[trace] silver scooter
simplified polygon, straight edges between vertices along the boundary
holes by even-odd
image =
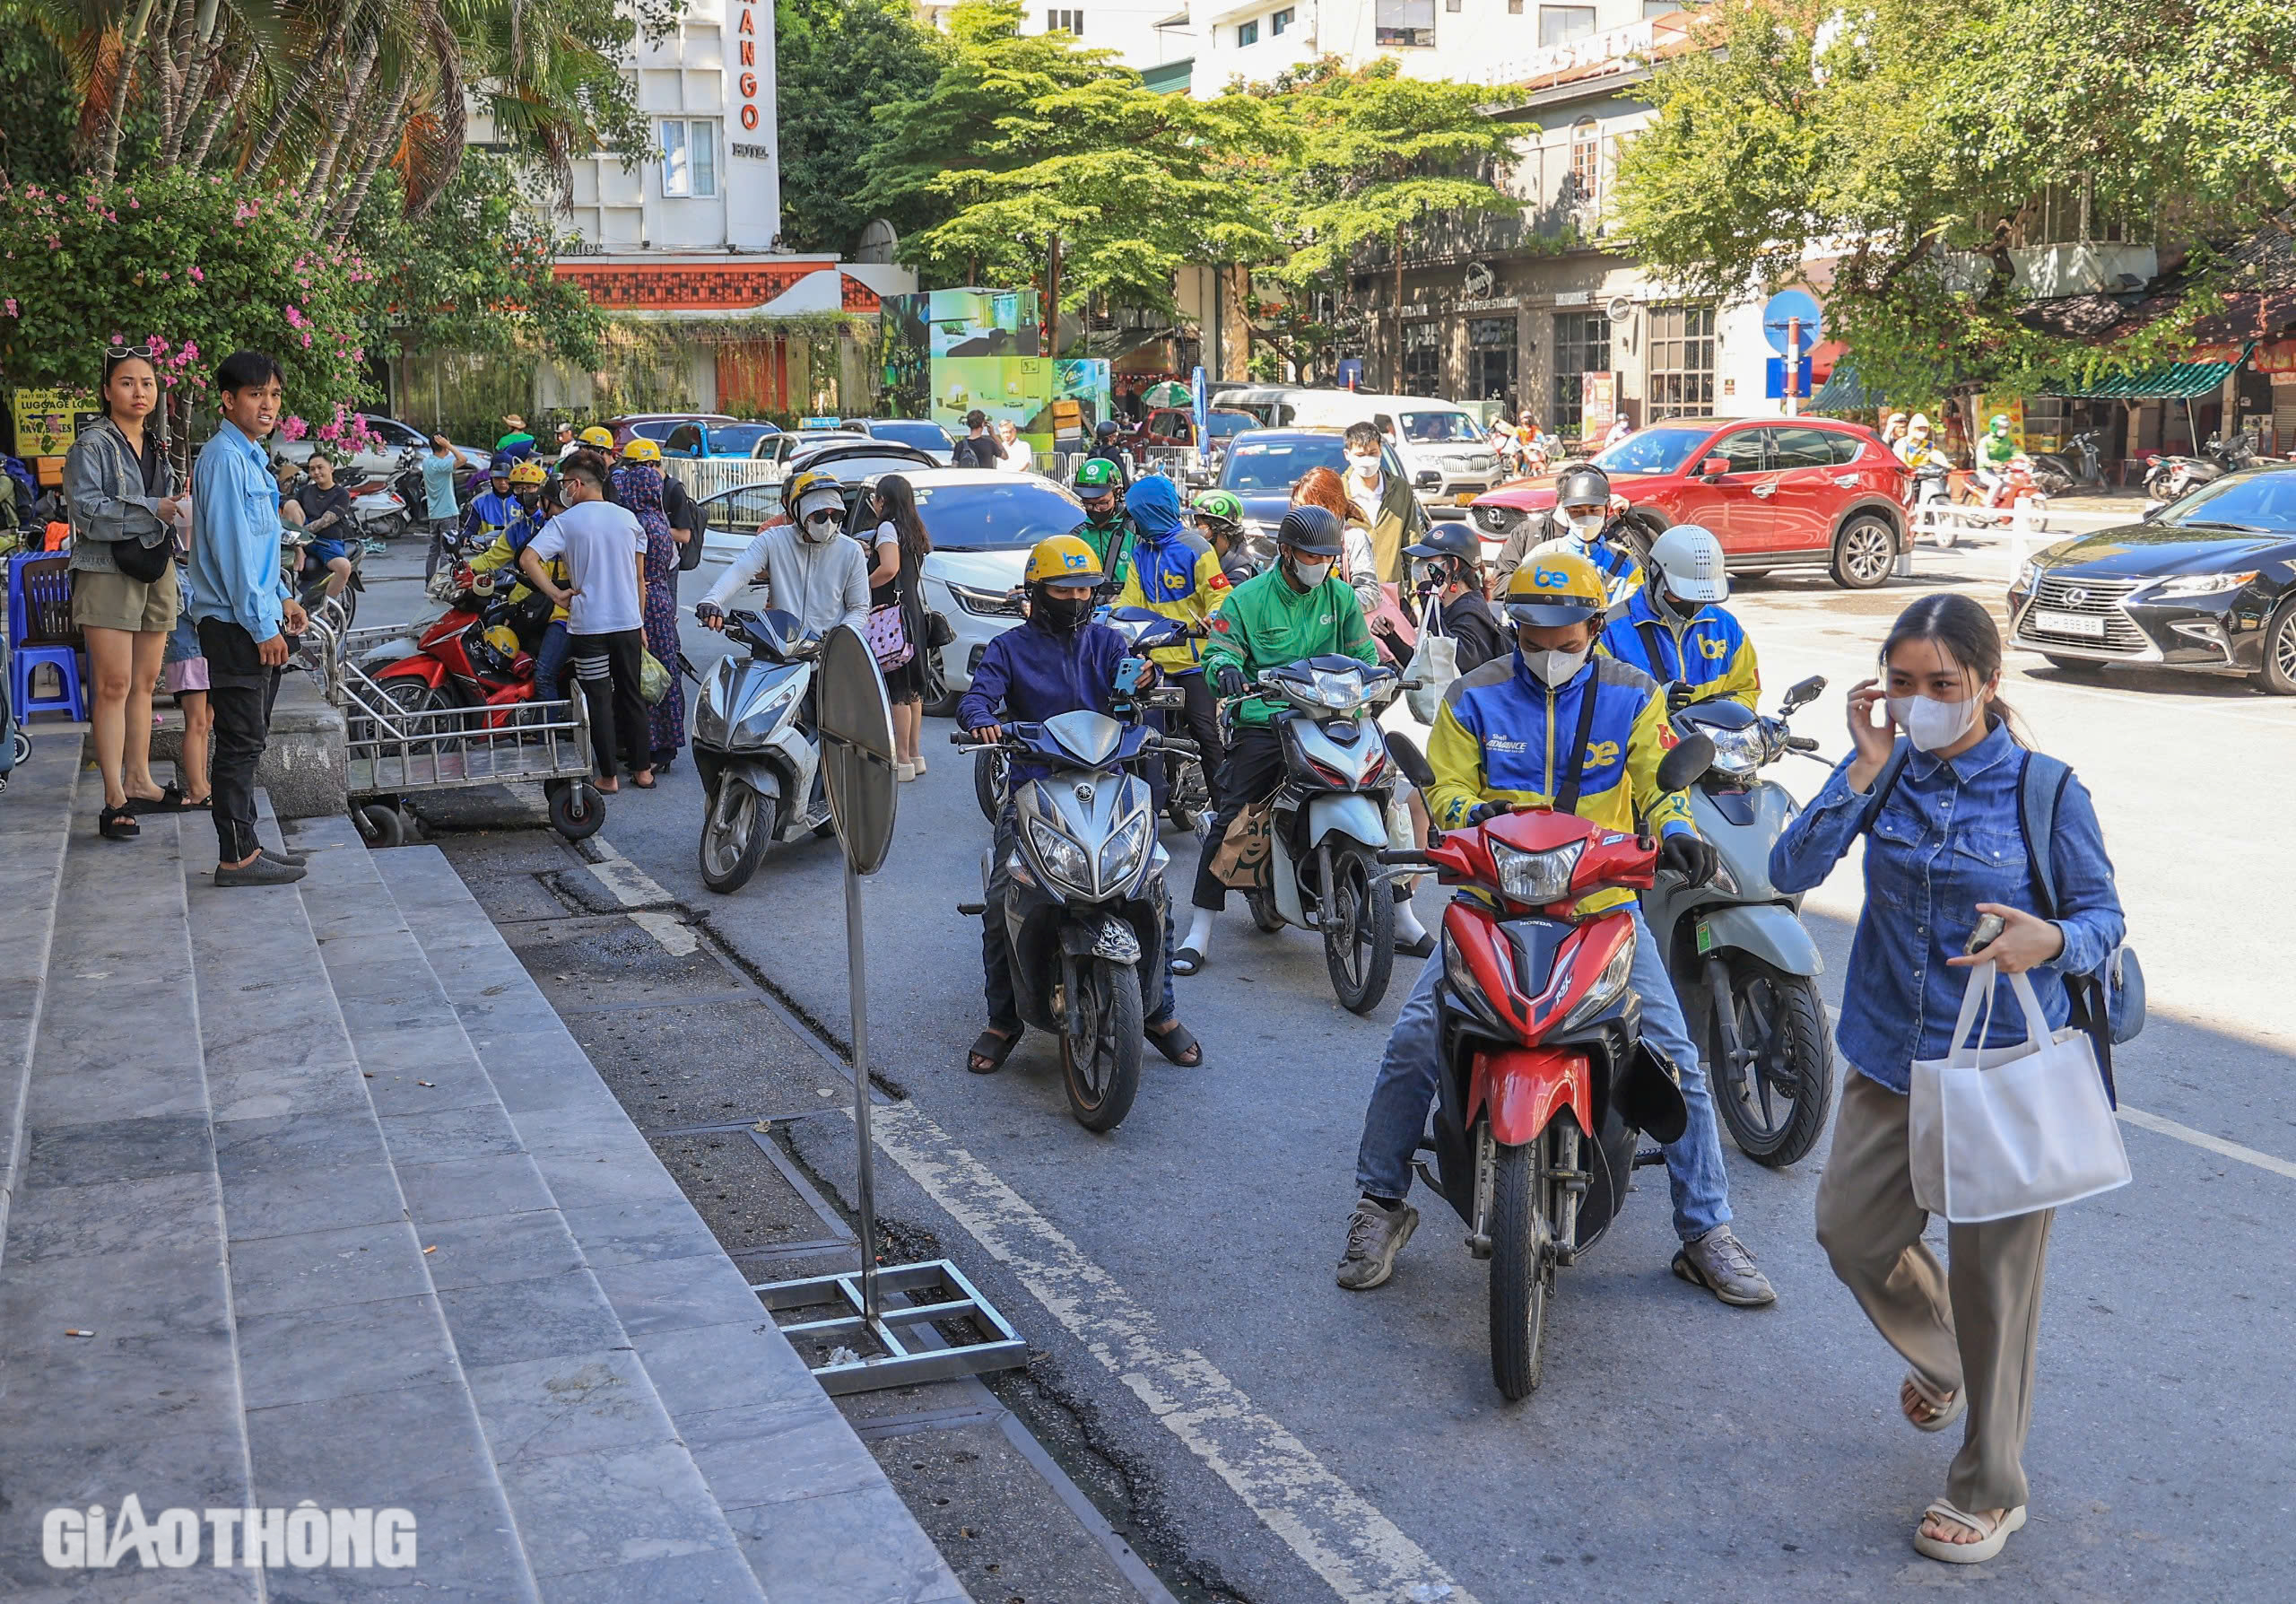
[[[730,894],[752,877],[770,843],[831,834],[833,827],[819,775],[819,749],[813,691],[822,638],[787,612],[741,610],[726,615],[726,634],[751,649],[722,658],[704,679],[695,702],[691,748],[707,798],[698,857],[704,883],[713,892]]]
[[[1835,1090],[1831,1033],[1819,985],[1822,958],[1797,913],[1802,898],[1779,893],[1768,878],[1769,854],[1799,807],[1782,784],[1759,777],[1759,769],[1789,754],[1814,754],[1817,742],[1790,734],[1786,719],[1822,694],[1826,681],[1815,676],[1790,688],[1777,716],[1762,717],[1733,700],[1693,702],[1673,714],[1676,733],[1704,735],[1715,744],[1715,761],[1687,793],[1696,828],[1719,853],[1720,867],[1709,883],[1692,887],[1668,872],[1639,897],[1646,920],[1659,941],[1686,1018],[1693,1022],[1718,1111],[1742,1152],[1770,1168],[1789,1166],[1808,1152],[1824,1128]]]

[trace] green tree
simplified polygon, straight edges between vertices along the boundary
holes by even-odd
[[[1616,186],[1615,231],[1652,271],[1692,291],[1723,298],[1762,292],[1801,278],[1814,259],[1831,258],[1825,298],[1831,335],[1848,341],[1860,378],[1897,397],[2042,388],[2068,375],[2150,366],[2236,281],[2207,245],[2238,239],[2290,203],[2296,170],[2296,13],[2261,0],[1994,0],[1941,10],[1906,0],[1873,0],[1850,24],[1825,0],[1721,0],[1704,15],[1704,49],[1662,65],[1652,87],[1657,121],[1624,147]],[[2164,246],[2192,246],[2181,312],[2096,341],[2034,315],[2012,252],[2039,235],[2044,202],[2158,232]]]
[[[939,32],[917,22],[905,0],[778,0],[775,39],[783,234],[796,250],[850,251],[861,230],[876,214],[862,203],[861,193],[878,167],[885,126],[872,115],[875,108],[917,101],[930,93],[951,51]],[[942,212],[922,190],[913,190],[883,213],[902,234],[936,220]]]

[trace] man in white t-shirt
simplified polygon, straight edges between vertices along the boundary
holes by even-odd
[[[595,452],[585,449],[566,459],[559,471],[566,510],[545,524],[518,555],[519,569],[529,583],[567,611],[574,675],[586,697],[601,792],[619,790],[617,752],[623,755],[639,789],[652,789],[655,783],[640,684],[644,650],[643,615],[645,533],[635,515],[605,499],[606,465]],[[551,580],[547,564],[561,557],[572,583],[563,588]]]
[[[1033,466],[1031,448],[1018,437],[1016,426],[1009,420],[998,420],[995,426],[995,432],[1005,454],[996,466],[1003,471],[1019,473],[1030,472]]]

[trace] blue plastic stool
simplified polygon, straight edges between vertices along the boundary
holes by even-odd
[[[57,554],[30,554],[10,557],[7,590],[11,704],[19,722],[35,712],[62,711],[77,722],[87,719],[86,697],[75,648],[57,639],[53,628],[59,619],[68,628],[70,584],[69,575]],[[33,671],[42,665],[53,665],[57,670],[62,694],[36,700],[30,694]],[[28,566],[41,564],[39,572],[26,574]]]

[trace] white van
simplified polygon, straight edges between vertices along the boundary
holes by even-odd
[[[1387,420],[1394,426],[1388,436],[1422,501],[1456,506],[1494,487],[1504,478],[1494,450],[1475,413],[1456,403],[1433,398],[1341,390],[1300,389],[1283,394],[1274,403],[1278,425],[1344,428],[1355,423]]]

